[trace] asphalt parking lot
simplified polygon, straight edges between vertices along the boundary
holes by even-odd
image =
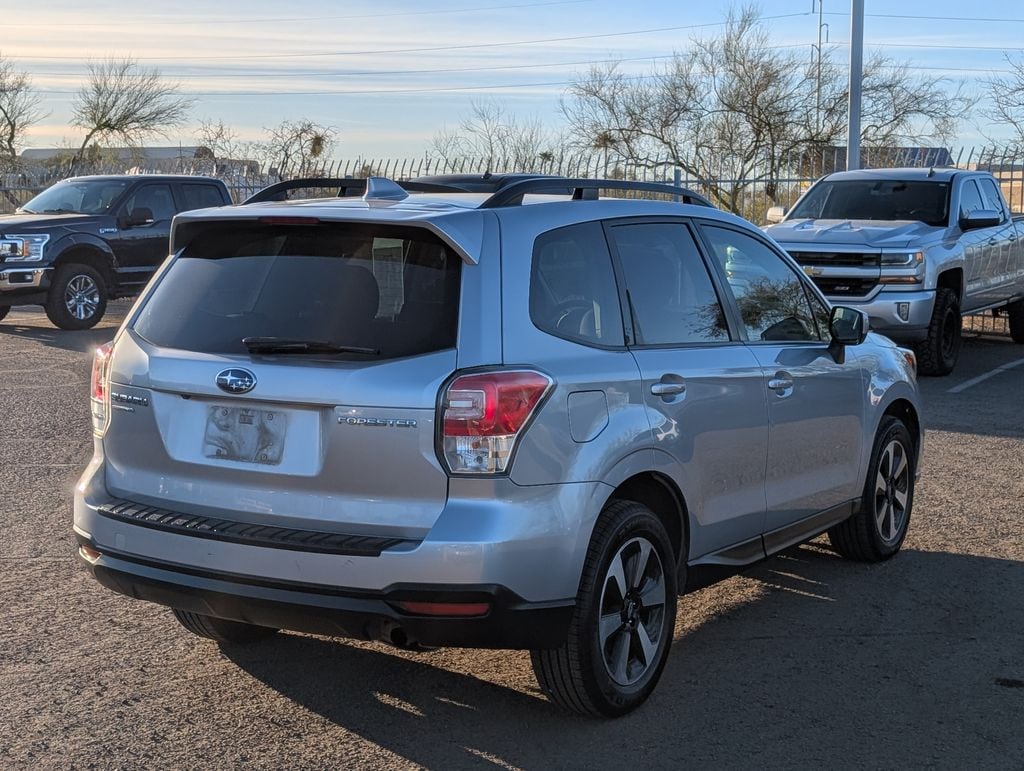
[[[839,560],[821,541],[791,550],[737,577],[681,599],[675,644],[660,686],[646,706],[620,721],[602,722],[565,716],[540,697],[525,653],[451,650],[412,655],[376,645],[286,633],[246,649],[223,649],[187,634],[163,609],[114,595],[96,584],[75,562],[71,522],[72,485],[92,450],[86,394],[92,347],[110,338],[127,305],[118,302],[98,329],[80,333],[58,332],[38,309],[15,309],[0,325],[0,567],[0,757],[4,767],[190,768],[233,767],[487,768],[720,767],[1023,767],[1024,746],[1024,348],[994,337],[968,338],[960,365],[952,377],[925,380],[926,459],[904,552],[886,564],[867,566]]]

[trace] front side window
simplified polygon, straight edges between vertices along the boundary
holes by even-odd
[[[220,221],[191,241],[167,272],[140,313],[133,329],[155,345],[197,352],[247,354],[244,338],[274,338],[362,349],[351,356],[387,359],[415,355],[454,347],[456,339],[462,259],[434,234],[420,228],[334,222],[311,225],[246,224]]]
[[[639,223],[612,227],[611,232],[622,268],[629,296],[636,342],[642,345],[679,345],[728,341],[729,335],[725,315],[693,238],[685,225],[672,223]]]
[[[974,180],[969,179],[965,180],[961,188],[960,201],[960,218],[962,219],[973,212],[983,210],[988,208],[983,200]]]
[[[536,327],[555,336],[581,343],[602,346],[622,346],[624,342],[621,312],[611,260],[601,225],[595,221],[557,229],[541,235],[535,242],[531,273],[530,300],[530,317]]]
[[[1003,199],[998,190],[994,181],[988,178],[981,178],[977,180],[985,203],[985,208],[997,212],[1001,215],[1004,215]]]
[[[749,341],[811,341],[824,339],[820,333],[802,281],[786,262],[767,245],[758,239],[732,229],[705,225],[702,230],[726,275],[729,288],[735,298]]]

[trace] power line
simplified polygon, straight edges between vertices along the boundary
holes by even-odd
[[[654,28],[526,40],[463,44],[444,46],[354,51],[341,51],[213,56],[200,57],[180,56],[134,57],[139,61],[205,61],[271,59],[311,58],[322,57],[414,53],[494,48],[547,43],[600,39],[678,31],[701,28],[722,26],[728,22],[719,22]],[[81,60],[83,55],[71,56],[24,56],[10,55],[10,59],[27,60]],[[808,12],[801,12],[764,17],[763,20],[771,20],[807,16]]]
[[[440,9],[372,14],[263,18],[252,19],[224,18],[198,19],[182,20],[178,18],[163,20],[150,18],[136,21],[79,22],[56,23],[47,22],[45,27],[96,27],[135,26],[157,24],[161,26],[178,25],[194,26],[198,24],[248,24],[279,23],[366,19],[482,12],[497,10],[530,8],[587,3],[591,3],[596,0],[547,0],[543,2],[534,2],[460,8]],[[38,23],[5,23],[3,28],[22,27],[39,27]]]
[[[878,14],[865,14],[870,18],[879,18],[921,20],[954,21],[983,22],[1008,23],[1024,23],[1024,19],[1020,18],[969,17],[929,15],[895,14],[888,14],[880,13]],[[826,15],[848,17],[849,13],[837,12],[827,12]]]

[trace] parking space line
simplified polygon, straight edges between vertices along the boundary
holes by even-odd
[[[948,389],[947,393],[953,394],[962,392],[1003,372],[1018,366],[1024,364],[1024,358],[1006,363],[996,368],[976,377],[966,381],[952,388]]]

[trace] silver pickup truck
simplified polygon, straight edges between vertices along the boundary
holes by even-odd
[[[873,329],[899,342],[915,346],[921,374],[946,375],[954,368],[960,351],[961,315],[995,309],[1008,314],[1012,340],[1024,344],[1024,216],[1013,216],[994,177],[986,172],[912,168],[867,170],[833,173],[818,180],[787,213],[781,206],[769,210],[767,232],[786,249],[831,301],[867,311]]]

